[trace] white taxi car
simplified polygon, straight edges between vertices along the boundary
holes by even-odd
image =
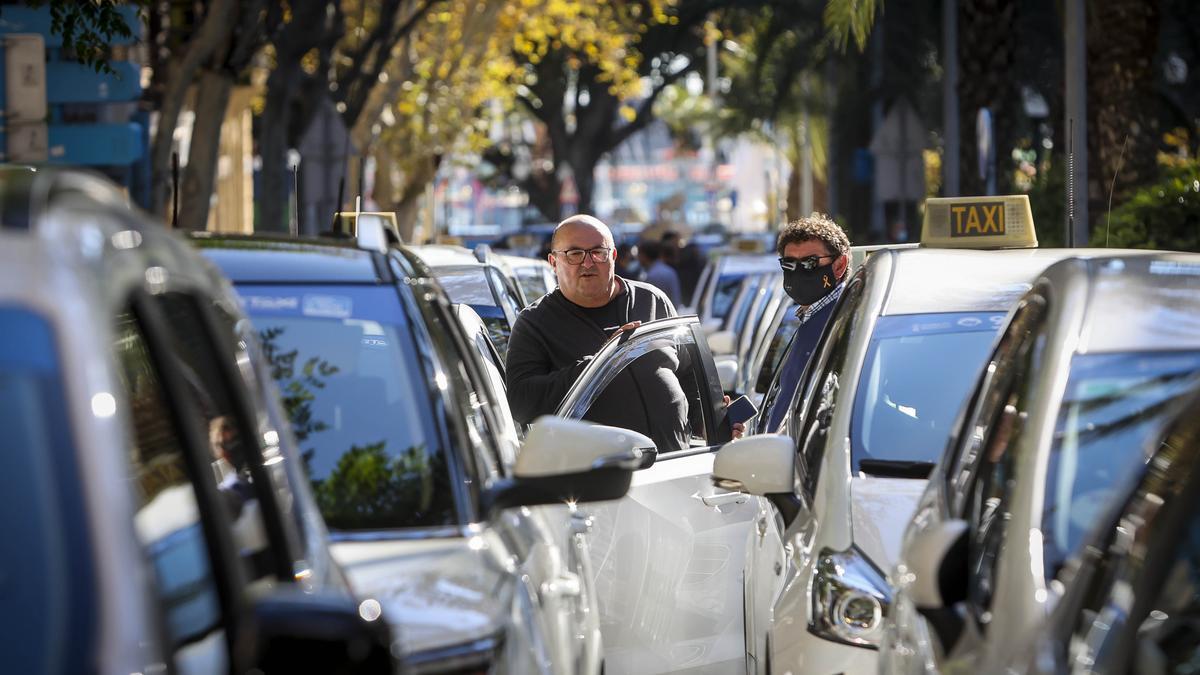
[[[1154,451],[1159,431],[1200,383],[1200,255],[1144,253],[1138,256],[1065,260],[1046,270],[1015,309],[930,481],[904,542],[896,573],[898,592],[893,614],[886,621],[885,671],[919,673],[943,670],[1004,671],[1043,623],[1054,604],[1078,580],[1072,560],[1081,554],[1087,533],[1107,518],[1131,476],[1140,473]],[[1086,645],[1075,645],[1079,665],[1086,666],[1099,656]]]
[[[716,485],[757,495],[755,524],[748,543],[744,594],[748,670],[755,672],[863,672],[875,669],[884,616],[888,615],[892,595],[887,574],[896,558],[901,536],[977,373],[982,367],[1006,312],[1047,265],[1071,253],[1067,250],[1038,250],[1026,197],[928,200],[922,248],[876,250],[850,279],[793,399],[788,401],[769,391],[763,405],[788,405],[783,425],[786,435],[757,435],[734,442],[719,452],[712,475]],[[979,210],[970,223],[989,221],[1002,235],[960,230],[962,210]],[[1026,247],[1007,250],[963,250],[983,247]]]

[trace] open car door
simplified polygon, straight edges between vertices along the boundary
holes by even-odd
[[[629,494],[620,500],[587,506],[591,516],[591,555],[600,610],[606,673],[658,673],[686,670],[690,673],[725,673],[742,671],[745,661],[743,629],[743,575],[747,534],[758,511],[747,495],[714,488],[710,477],[716,450],[730,439],[730,426],[725,417],[722,391],[701,325],[694,316],[649,322],[605,345],[586,368],[563,400],[558,415],[587,420],[594,402],[622,377],[639,379],[638,387],[655,385],[640,381],[648,368],[661,379],[665,362],[677,379],[687,404],[686,441],[659,450],[652,464],[635,472]],[[667,417],[675,412],[648,410],[646,415]]]

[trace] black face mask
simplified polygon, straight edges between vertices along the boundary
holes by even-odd
[[[785,292],[798,304],[803,306],[812,305],[831,292],[836,286],[838,281],[833,271],[834,263],[808,270],[804,270],[798,266],[793,270],[784,270],[784,277],[783,281]]]

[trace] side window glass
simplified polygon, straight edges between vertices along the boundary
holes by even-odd
[[[856,277],[845,290],[841,310],[835,315],[822,343],[814,352],[805,374],[814,374],[802,379],[791,403],[784,404],[794,408],[785,424],[788,434],[798,440],[800,478],[803,491],[811,499],[815,493],[832,417],[840,396],[839,374],[844,368],[850,345],[850,329],[855,319],[857,304],[861,298],[864,284]],[[804,416],[797,414],[802,409]]]
[[[250,461],[262,461],[256,438],[244,438],[240,430],[248,426],[239,424],[233,401],[216,365],[224,358],[210,341],[197,303],[193,297],[175,293],[154,296],[154,302],[163,314],[173,339],[169,349],[186,385],[186,391],[203,417],[211,452],[210,462],[211,476],[217,486],[219,497],[233,526],[233,539],[242,560],[246,579],[257,580],[270,576],[274,570],[271,548],[257,490],[251,475]],[[257,423],[251,422],[248,428],[257,428]]]
[[[581,412],[569,411],[567,416],[578,417],[597,423],[627,428],[646,435],[654,441],[659,454],[707,446],[709,442],[707,430],[711,421],[706,393],[707,381],[700,356],[689,328],[684,327],[653,337],[648,337],[628,346],[610,366],[611,370],[591,384],[597,388],[592,396],[585,395],[587,408]]]
[[[132,446],[129,450],[130,481],[135,501],[135,530],[151,564],[165,619],[166,629],[178,667],[185,672],[189,663],[197,663],[207,656],[224,661],[226,649],[222,646],[212,647],[210,638],[223,632],[220,603],[212,566],[212,559],[201,523],[198,499],[189,476],[186,460],[165,394],[145,338],[133,313],[126,312],[116,316],[114,352],[118,373],[130,411]],[[224,665],[210,665],[212,670],[225,670]]]
[[[284,455],[280,446],[280,427],[288,423],[284,412],[271,399],[269,383],[271,375],[266,369],[268,364],[258,341],[258,332],[247,318],[239,319],[214,302],[214,314],[221,330],[226,331],[234,351],[233,355],[242,381],[246,386],[255,407],[255,422],[263,445],[261,461],[272,482],[271,487],[291,541],[296,541],[302,550],[288,553],[293,556],[296,574],[303,576],[307,569],[306,552],[311,547],[321,545],[319,541],[311,541],[304,516],[295,505],[294,487],[306,480],[301,468]],[[250,452],[258,452],[258,447],[251,445]]]
[[[968,543],[968,601],[977,622],[985,629],[991,618],[990,610],[994,593],[998,559],[1004,544],[1007,523],[1011,516],[1011,500],[1016,460],[1014,450],[1023,430],[1029,404],[1030,373],[1036,370],[1045,342],[1045,336],[1037,332],[1045,307],[1044,301],[1036,297],[1026,301],[1019,317],[1015,315],[1012,327],[1001,339],[998,354],[1010,349],[1011,356],[995,366],[1012,370],[998,374],[996,387],[987,395],[979,424],[971,431],[978,441],[972,440],[975,467],[963,499],[962,512],[970,527]]]

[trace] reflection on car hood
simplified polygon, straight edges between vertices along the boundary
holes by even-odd
[[[383,606],[385,615],[397,630],[405,652],[410,653],[455,645],[490,636],[507,621],[514,585],[513,576],[497,561],[496,546],[489,545],[487,534],[470,537],[364,542],[336,542],[333,547],[334,556],[344,569],[356,594],[361,598],[376,598]]]
[[[923,479],[867,477],[852,477],[851,490],[853,542],[884,573],[890,575],[900,552],[903,534],[914,513],[927,482]]]

